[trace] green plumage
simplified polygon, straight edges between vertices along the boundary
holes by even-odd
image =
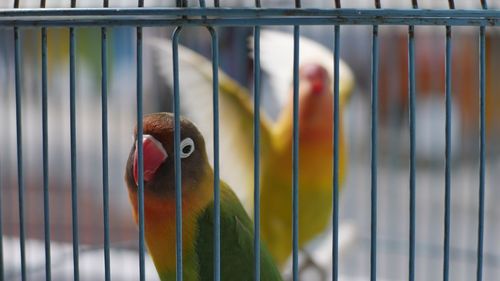
[[[234,193],[225,183],[221,182],[220,191],[220,207],[221,214],[220,219],[221,251],[221,281],[231,281],[236,280],[247,281],[254,280],[253,224],[243,208],[240,202]],[[198,257],[200,276],[200,281],[213,280],[213,263],[208,261],[213,261],[213,228],[214,217],[213,200],[209,206],[200,216],[198,220],[199,228],[199,232],[196,241],[196,249]],[[280,274],[275,265],[266,247],[261,244],[261,281],[271,281],[282,280]]]

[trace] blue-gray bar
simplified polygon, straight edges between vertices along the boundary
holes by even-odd
[[[179,37],[183,27],[179,27],[175,29],[172,37],[173,59],[174,92],[174,160],[175,172],[176,208],[176,281],[183,281],[182,242],[182,188],[181,175],[180,142],[180,106],[179,83],[179,57],[178,53]]]
[[[485,95],[486,71],[485,52],[486,54],[485,45],[485,27],[481,25],[480,30],[479,46],[480,66],[480,138],[480,153],[479,186],[479,201],[478,224],[478,233],[477,256],[477,281],[481,281],[483,278],[483,251],[484,229],[485,189],[485,152],[486,148],[485,137]]]
[[[25,224],[24,220],[25,216],[24,211],[24,190],[23,161],[22,138],[22,130],[21,111],[22,105],[21,97],[22,93],[21,78],[21,69],[20,58],[21,54],[20,45],[20,36],[18,28],[16,26],[14,29],[15,59],[15,80],[16,114],[16,126],[17,148],[17,169],[18,173],[19,211],[19,230],[21,265],[21,276],[23,281],[26,281],[26,267],[25,244]]]
[[[260,26],[254,26],[254,67],[253,71],[254,77],[254,124],[253,128],[254,136],[254,254],[255,252],[254,261],[254,281],[260,281],[260,97],[261,93],[260,88],[260,80],[261,76],[260,67]]]
[[[45,255],[45,276],[47,281],[51,281],[51,263],[50,240],[50,223],[49,200],[49,164],[48,159],[49,155],[48,148],[48,126],[47,117],[48,113],[47,98],[47,32],[46,28],[42,28],[41,32],[42,72],[41,70],[42,76],[42,145],[43,167],[43,205],[44,211]]]
[[[75,47],[76,49],[75,31],[73,27],[70,27],[69,31],[70,45],[70,126],[71,160],[71,194],[72,216],[73,253],[74,280],[79,281],[79,246],[78,223],[78,205],[77,182],[77,151],[76,144],[77,140],[76,133],[76,105],[75,107],[76,99],[75,95],[76,90],[75,65]]]
[[[219,81],[218,77],[219,61],[219,55],[218,36],[216,31],[211,27],[207,28],[210,32],[212,39],[211,41],[212,45],[212,63],[213,81],[212,85],[213,97],[213,126],[214,148],[214,242],[214,280],[219,281],[221,277],[220,264],[221,259],[220,246],[220,184],[219,151]]]
[[[105,281],[110,281],[110,249],[109,245],[110,241],[109,232],[109,187],[108,158],[108,109],[107,94],[108,96],[107,82],[108,78],[107,73],[107,30],[103,27],[101,30],[101,90],[102,116],[102,139],[103,185],[103,204],[104,248]]]
[[[138,199],[138,211],[139,233],[139,275],[140,281],[145,281],[145,245],[144,200],[144,178],[143,155],[143,145],[138,145]],[[136,47],[137,51],[136,60],[136,83],[137,109],[137,140],[138,142],[142,141],[143,135],[143,62],[143,52],[142,27],[138,26],[136,34]]]
[[[298,261],[299,223],[298,219],[299,209],[299,204],[298,191],[299,185],[298,183],[299,173],[299,120],[298,116],[299,110],[299,53],[300,27],[296,25],[294,27],[294,41],[293,74],[293,131],[292,154],[292,243],[293,249],[292,253],[293,259],[293,281],[298,281],[299,275]]]
[[[410,102],[409,107],[410,143],[410,166],[409,189],[410,194],[409,205],[410,220],[409,229],[409,281],[415,281],[415,251],[416,219],[416,171],[415,150],[416,144],[415,137],[416,125],[415,110],[416,106],[415,75],[415,51],[414,30],[414,26],[409,26],[408,55],[409,64],[408,65],[409,68],[408,72],[409,78],[409,98]]]
[[[339,92],[340,78],[339,74],[340,50],[340,26],[335,24],[334,31],[334,68],[333,91],[334,96],[333,101],[333,219],[332,228],[333,226],[332,249],[332,278],[334,281],[338,280],[338,271],[339,258],[338,254],[339,240],[339,233],[338,229],[339,223],[339,149],[339,126],[340,122],[339,120],[340,116],[339,111]]]
[[[451,30],[451,26],[446,26],[445,72],[445,100],[446,108],[445,131],[445,139],[446,143],[445,152],[445,205],[444,228],[443,270],[443,281],[447,281],[449,278],[449,256],[450,242],[451,204],[451,113],[452,109],[451,84],[451,73],[452,69],[451,67],[452,53]]]
[[[382,16],[362,17],[352,16],[348,20],[344,18],[348,16],[330,17],[282,17],[278,16],[272,17],[251,19],[249,18],[203,18],[199,19],[195,18],[186,18],[170,19],[160,18],[152,19],[148,17],[142,18],[135,17],[131,18],[96,18],[92,19],[84,18],[78,20],[72,19],[2,19],[0,16],[0,26],[31,26],[64,27],[69,25],[76,26],[129,26],[133,27],[138,26],[198,26],[202,25],[219,26],[244,26],[267,25],[279,26],[300,25],[410,25],[424,25],[479,26],[496,26],[500,25],[500,15],[493,17],[487,17],[479,16],[470,18],[436,17],[425,17],[421,16],[393,17]]]
[[[378,70],[379,62],[379,53],[378,26],[374,25],[373,28],[372,47],[371,86],[371,139],[371,239],[370,262],[370,280],[375,281],[377,278],[377,205],[377,150],[378,141],[377,143],[378,121],[378,86],[379,68]]]
[[[226,16],[235,17],[246,17],[250,18],[284,16],[289,17],[348,17],[349,19],[382,17],[381,21],[387,18],[452,18],[456,19],[463,18],[481,18],[494,19],[500,17],[500,10],[462,9],[451,10],[447,9],[363,9],[344,8],[340,9],[296,8],[212,8],[184,8],[168,7],[166,8],[71,8],[73,9],[61,8],[31,9],[0,9],[0,17],[38,17],[51,18],[55,17],[66,18],[70,17],[74,19],[79,16],[96,17],[151,16],[164,17],[166,16],[179,18],[184,16],[189,17],[191,16],[196,17],[204,16],[211,17],[222,17]],[[345,22],[350,21],[346,18],[343,18]]]

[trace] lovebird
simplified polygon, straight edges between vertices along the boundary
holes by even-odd
[[[176,239],[175,222],[174,118],[172,113],[154,113],[143,117],[143,140],[137,140],[137,133],[126,164],[125,179],[135,220],[138,221],[138,158],[137,145],[143,145],[145,237],[149,252],[162,281],[175,280],[176,259],[175,244]],[[180,146],[182,193],[183,280],[190,281],[213,280],[213,233],[214,205],[213,184],[214,174],[207,157],[204,139],[194,124],[181,117],[181,142]],[[253,224],[237,197],[228,185],[221,179],[220,188],[221,280],[229,281],[236,280],[254,280],[253,265]],[[282,280],[279,272],[271,256],[263,244],[261,250],[261,280],[272,281]]]
[[[264,109],[260,111],[260,135],[261,235],[279,266],[283,268],[292,250],[292,124],[293,40],[292,34],[262,29],[260,45],[261,68],[270,76],[273,91],[261,93],[263,101],[270,96],[278,103],[279,115],[274,121]],[[309,242],[327,229],[332,213],[333,163],[333,54],[329,49],[309,39],[301,37],[299,63],[299,216],[299,247],[302,248]],[[221,175],[235,191],[249,214],[253,214],[254,167],[253,148],[253,105],[250,92],[219,69],[220,161]],[[179,46],[180,101],[183,113],[197,124],[207,143],[210,158],[213,136],[212,115],[212,93],[212,62],[186,47]],[[170,41],[157,39],[150,41],[159,69],[168,84],[172,84],[172,54]],[[339,117],[354,87],[354,79],[351,69],[340,60]],[[347,142],[344,136],[342,120],[339,120],[339,184],[341,188],[347,172]]]

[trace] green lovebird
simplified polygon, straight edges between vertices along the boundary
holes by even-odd
[[[150,253],[161,280],[166,281],[175,280],[176,258],[175,194],[174,147],[174,116],[170,113],[154,113],[143,117],[143,139],[138,141],[136,136],[126,165],[125,178],[136,223],[138,219],[138,158],[137,145],[143,145],[145,239]],[[181,140],[180,155],[181,159],[182,205],[183,281],[198,281],[213,280],[213,250],[214,204],[213,185],[214,175],[207,156],[204,139],[196,127],[188,119],[181,118]],[[237,197],[225,182],[220,180],[220,190],[221,280],[227,281],[240,280],[254,280],[253,224]],[[261,246],[261,280],[266,281],[282,280],[279,272],[265,246]]]

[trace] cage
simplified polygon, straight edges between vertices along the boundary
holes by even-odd
[[[184,105],[185,80],[182,62],[183,53],[159,57],[150,43],[152,39],[162,38],[164,47],[186,46],[211,62],[205,110],[213,111],[203,123],[213,132],[209,153],[214,171],[224,181],[231,164],[222,155],[234,147],[225,143],[225,120],[222,84],[225,73],[247,90],[252,112],[264,113],[272,123],[279,118],[280,103],[273,94],[273,74],[265,71],[268,58],[259,50],[278,44],[263,36],[269,30],[285,32],[293,39],[277,52],[287,56],[285,93],[294,98],[291,162],[289,227],[291,255],[281,272],[285,280],[498,280],[500,247],[495,241],[499,232],[498,183],[500,117],[497,79],[499,3],[495,1],[299,1],[171,1],[50,1],[18,0],[0,2],[0,123],[4,131],[0,138],[0,280],[159,280],[145,243],[144,199],[139,199],[139,227],[135,226],[123,177],[135,124],[142,124],[144,113],[171,111],[184,116],[203,108]],[[300,216],[308,206],[301,204],[301,170],[299,148],[303,136],[299,134],[300,57],[309,55],[300,52],[300,41],[313,40],[331,52],[333,115],[325,117],[333,123],[332,153],[325,156],[332,164],[329,197],[333,210],[327,228],[305,247],[299,246]],[[265,184],[255,179],[249,201],[256,206],[249,214],[254,224],[252,251],[260,251],[262,213],[260,195]],[[251,159],[264,157],[263,142],[260,114],[254,114],[247,130]],[[343,111],[339,109],[342,59],[352,71],[356,86]],[[214,251],[213,266],[213,280],[225,280],[221,273],[223,252]],[[348,142],[345,181],[339,158],[339,136]],[[180,272],[186,259],[180,242],[170,251],[177,255],[176,268]],[[258,164],[245,172],[259,180],[268,168]],[[215,250],[220,248],[220,221],[215,221]],[[260,255],[249,265],[256,272],[261,271]],[[240,276],[233,280],[260,280],[260,275]],[[218,180],[213,185],[217,207],[220,188]],[[305,256],[309,255],[315,266],[306,266]],[[177,216],[178,230],[183,216]]]

